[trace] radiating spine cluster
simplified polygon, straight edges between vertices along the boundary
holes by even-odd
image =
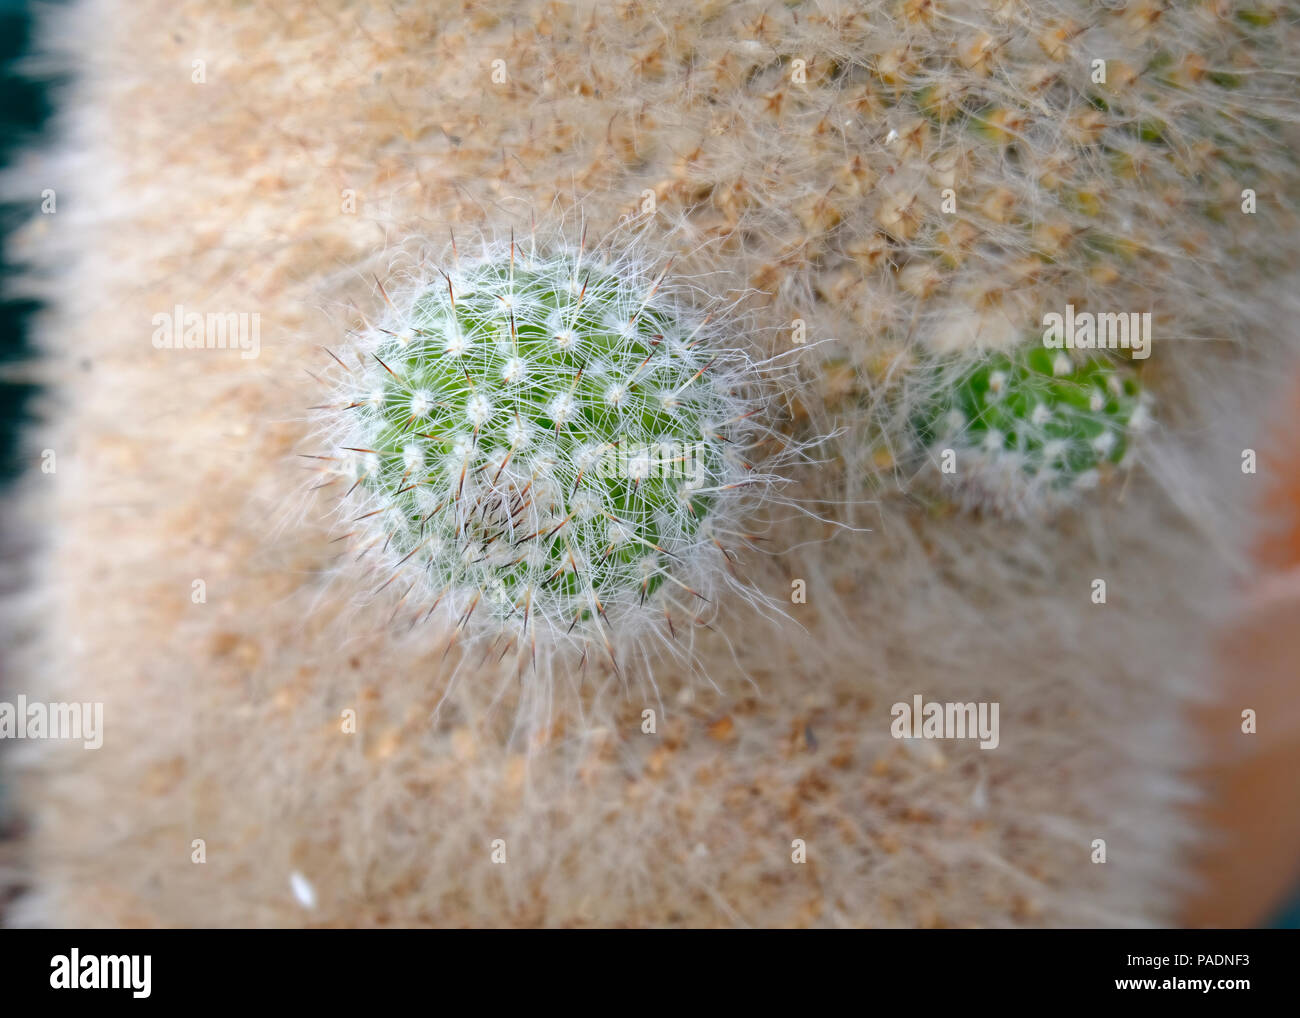
[[[720,346],[718,319],[690,309],[683,286],[649,273],[633,254],[599,256],[580,246],[541,252],[512,238],[508,245],[488,245],[479,258],[456,257],[448,268],[389,295],[387,321],[364,332],[351,364],[334,356],[334,399],[326,408],[329,471],[344,490],[349,536],[383,573],[378,589],[395,587],[414,624],[442,609],[460,633],[513,632],[535,650],[539,633],[550,645],[567,640],[582,646],[598,631],[616,669],[618,638],[661,628],[671,640],[680,624],[699,617],[735,558],[725,542],[749,539],[736,525],[742,502],[776,480],[750,462],[750,449],[767,432],[758,420],[758,371],[743,353]]]

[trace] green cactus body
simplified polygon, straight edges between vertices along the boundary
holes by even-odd
[[[1107,359],[1032,346],[1013,351],[986,354],[974,363],[950,364],[937,369],[935,396],[912,420],[917,442],[936,462],[944,449],[954,452],[953,472],[942,476],[955,484],[960,502],[1010,515],[1024,515],[1066,503],[1075,492],[1094,486],[1104,473],[1126,463],[1134,436],[1146,420],[1146,402],[1135,373]]]
[[[729,517],[749,466],[743,458],[752,407],[741,395],[747,370],[731,351],[718,349],[708,320],[688,311],[657,281],[622,264],[593,264],[578,252],[524,258],[513,245],[411,289],[392,324],[369,335],[360,370],[340,378],[333,437],[356,516],[352,524],[384,560],[384,586],[397,585],[426,615],[445,602],[463,628],[473,617],[542,628],[581,641],[592,627],[636,629],[658,597],[663,621],[670,605],[703,601],[728,558],[717,538],[717,523]]]

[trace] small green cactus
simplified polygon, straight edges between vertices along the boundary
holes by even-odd
[[[441,606],[462,633],[506,629],[581,645],[599,629],[617,669],[611,635],[640,635],[650,623],[674,637],[674,616],[697,617],[735,558],[722,541],[745,536],[734,529],[743,491],[773,480],[748,463],[746,450],[764,429],[756,420],[757,370],[742,353],[719,345],[719,323],[689,308],[682,287],[652,276],[631,256],[598,260],[578,249],[526,255],[511,241],[391,297],[391,319],[361,336],[357,369],[334,374],[337,401],[328,407],[330,458],[346,491],[350,534],[379,562],[383,588],[395,585],[417,622]]]
[[[1008,352],[988,353],[976,360],[944,365],[936,369],[934,396],[911,420],[916,440],[964,507],[988,509],[1001,515],[1028,516],[1060,507],[1127,461],[1134,435],[1146,423],[1146,401],[1135,373],[1104,357],[1031,346]],[[946,468],[943,453],[952,452]]]

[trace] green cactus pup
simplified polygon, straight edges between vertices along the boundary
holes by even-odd
[[[1060,509],[1128,463],[1134,438],[1147,421],[1147,400],[1134,371],[1102,356],[1030,346],[1007,352],[986,353],[974,361],[949,362],[935,369],[933,395],[911,419],[916,442],[940,477],[943,490],[961,506],[1013,517],[1029,517]]]

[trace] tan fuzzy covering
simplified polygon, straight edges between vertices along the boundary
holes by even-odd
[[[37,218],[20,246],[52,308],[41,329],[49,412],[28,437],[34,471],[9,516],[33,544],[29,586],[6,606],[12,633],[6,694],[106,703],[106,744],[92,753],[51,743],[6,748],[31,830],[18,856],[28,891],[10,922],[85,925],[1103,925],[1171,922],[1194,833],[1181,814],[1195,753],[1180,708],[1204,693],[1203,642],[1231,589],[1252,493],[1240,469],[1293,308],[1270,280],[1292,263],[1296,182],[1276,99],[1293,86],[1294,28],[1244,32],[1230,4],[1131,4],[1112,14],[1086,3],[630,3],[626,4],[95,3],[49,18],[49,48],[78,74],[59,145],[23,172],[29,188],[56,187],[59,213]],[[699,667],[615,676],[597,660],[538,689],[486,656],[465,661],[438,636],[394,633],[382,606],[354,607],[319,502],[302,493],[312,368],[376,292],[395,245],[564,216],[600,235],[644,203],[655,196],[646,234],[720,292],[760,291],[749,301],[775,343],[798,317],[812,340],[798,426],[844,434],[798,483],[856,530],[778,521],[771,554],[743,560],[757,587],[785,602],[796,578],[809,592],[783,625],[738,606],[698,634]],[[888,428],[889,384],[920,349],[1006,344],[1065,304],[1156,311],[1157,343],[1146,371],[1161,422],[1133,474],[1053,523],[989,521],[898,495]],[[1001,703],[1001,746],[893,740],[889,705],[914,696]],[[261,355],[153,349],[151,317],[175,306],[261,313]],[[1109,113],[1084,102],[1092,56],[1109,59]],[[1169,50],[1171,85],[1127,73]],[[943,120],[961,96],[983,111],[979,129]],[[1133,142],[1133,122],[1156,119],[1166,144]],[[1259,191],[1262,215],[1240,214],[1245,186]],[[295,872],[316,892],[309,909],[290,890]],[[938,195],[951,185],[961,213],[945,217]],[[57,452],[56,474],[36,470],[41,449]],[[1088,599],[1096,577],[1109,584],[1105,607]],[[1091,863],[1093,839],[1106,840],[1107,863]],[[657,711],[657,734],[641,732],[644,709]]]

